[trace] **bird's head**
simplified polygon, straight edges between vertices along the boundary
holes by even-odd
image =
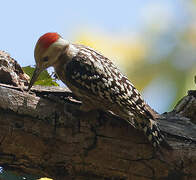
[[[50,32],[41,36],[38,40],[35,47],[34,54],[35,59],[36,63],[36,67],[29,85],[28,90],[30,89],[42,71],[53,65],[61,54],[64,49],[69,45],[68,41],[64,40],[59,34],[51,32]]]

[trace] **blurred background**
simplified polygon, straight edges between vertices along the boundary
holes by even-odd
[[[59,0],[53,1],[46,0],[38,1],[39,0],[29,1],[22,0],[14,1],[8,0],[6,1],[1,1],[0,18],[1,16],[0,41],[0,49],[9,52],[13,58],[17,60],[21,66],[35,65],[33,52],[35,44],[41,35],[47,32],[57,32],[71,42],[84,44],[92,47],[106,56],[112,59],[129,78],[132,82],[141,92],[146,102],[157,111],[160,113],[170,110],[177,102],[182,97],[186,94],[188,89],[195,89],[194,78],[196,74],[196,0],[150,0],[146,1],[142,0],[124,0],[118,1],[108,0],[90,1],[92,0],[74,1]]]

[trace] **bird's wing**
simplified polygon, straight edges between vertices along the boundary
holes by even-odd
[[[146,109],[146,105],[136,88],[133,86],[126,76],[123,75],[120,71],[109,59],[89,48],[88,50],[86,47],[80,49],[79,53],[67,64],[66,69],[66,76],[72,84],[72,85],[76,87],[84,90],[89,93],[99,97],[103,99],[106,99],[112,103],[116,103],[120,106],[124,108],[125,107],[136,113],[140,115],[142,112],[146,115],[152,118],[152,114]]]

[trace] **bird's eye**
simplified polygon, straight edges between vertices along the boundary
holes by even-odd
[[[43,60],[42,58],[43,62],[47,62],[49,59],[47,55],[45,58],[44,56]]]

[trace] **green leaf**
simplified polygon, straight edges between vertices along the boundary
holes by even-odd
[[[39,76],[37,80],[34,84],[35,85],[51,86],[59,86],[51,76],[48,72],[47,70],[44,70]],[[23,71],[30,76],[31,79],[33,74],[33,73],[35,69],[36,68],[34,68],[30,66],[25,66],[27,67],[22,67]]]

